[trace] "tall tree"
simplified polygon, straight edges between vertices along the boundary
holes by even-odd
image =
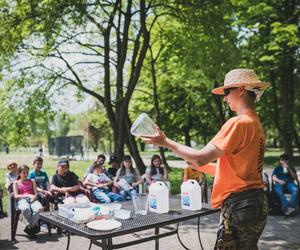
[[[1,41],[1,50],[10,52],[10,70],[15,71],[18,78],[30,74],[35,78],[48,80],[37,83],[35,85],[49,85],[48,90],[62,88],[68,85],[74,86],[80,92],[84,92],[94,97],[105,107],[106,113],[113,130],[115,152],[120,158],[123,156],[125,143],[133,156],[140,170],[143,171],[145,167],[137,149],[136,142],[129,132],[131,122],[128,113],[128,106],[139,78],[145,56],[149,46],[150,34],[152,28],[160,14],[155,1],[133,0],[98,1],[70,0],[47,1],[41,2],[36,0],[28,2],[13,1],[9,3],[3,1],[0,19],[1,23],[0,33],[4,35]],[[18,75],[21,70],[22,74]]]
[[[293,141],[298,147],[299,136],[295,129],[297,122],[296,110],[299,110],[296,100],[297,94],[300,90],[299,77],[299,70],[300,26],[299,22],[300,16],[300,2],[296,0],[292,1],[287,1],[277,0],[275,1],[233,1],[238,10],[236,14],[236,27],[238,27],[242,36],[241,48],[246,52],[244,54],[245,66],[251,65],[259,69],[259,72],[263,78],[271,83],[271,88],[267,98],[263,100],[264,108],[262,112],[265,121],[271,121],[267,118],[271,113],[276,128],[280,136],[285,152],[293,157]]]

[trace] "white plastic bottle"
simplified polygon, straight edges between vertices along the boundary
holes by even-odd
[[[160,213],[168,213],[169,211],[169,191],[165,183],[160,181],[158,181],[156,182],[151,184],[149,188],[149,210],[153,212]]]
[[[181,205],[183,209],[192,210],[199,210],[203,207],[202,206],[201,187],[197,181],[188,179],[184,181],[181,186]]]

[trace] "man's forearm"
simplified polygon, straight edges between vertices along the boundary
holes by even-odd
[[[224,153],[214,145],[212,143],[208,143],[204,148],[200,150],[189,147],[178,143],[167,138],[166,143],[167,147],[170,149],[177,155],[196,166],[201,166],[205,165],[214,161]]]

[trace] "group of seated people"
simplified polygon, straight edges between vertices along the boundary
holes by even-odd
[[[154,181],[168,181],[168,174],[166,169],[162,166],[162,162],[160,156],[154,154],[151,160],[151,166],[147,168],[143,177],[141,177],[133,166],[131,156],[125,155],[120,164],[116,156],[112,155],[109,162],[110,167],[107,171],[104,164],[106,159],[104,154],[98,156],[96,161],[91,165],[87,169],[81,182],[78,176],[70,170],[70,165],[68,159],[60,159],[57,164],[57,168],[55,173],[50,180],[46,172],[42,170],[43,160],[41,157],[36,157],[33,162],[33,167],[30,171],[29,166],[23,165],[18,166],[16,162],[10,161],[7,165],[8,172],[5,176],[5,186],[8,191],[10,197],[14,198],[16,206],[21,212],[28,223],[24,231],[33,239],[38,231],[39,233],[39,212],[49,209],[49,204],[53,202],[56,206],[59,203],[70,204],[75,202],[82,203],[91,201],[105,203],[128,200],[138,193],[138,188],[139,184],[143,184],[145,179],[146,186],[150,184]]]
[[[28,166],[24,165],[17,166],[16,162],[12,161],[7,164],[8,172],[5,177],[5,186],[8,191],[9,195],[15,199],[17,208],[20,209],[25,219],[28,223],[24,231],[32,238],[38,231],[39,212],[49,209],[49,203],[64,203],[64,204],[89,202],[91,200],[95,202],[106,203],[128,200],[138,193],[138,187],[142,184],[146,191],[152,182],[159,181],[168,182],[168,170],[162,165],[162,161],[159,155],[152,155],[150,166],[146,168],[144,175],[140,175],[133,166],[131,156],[125,155],[120,163],[115,155],[111,155],[109,163],[111,168],[105,169],[105,155],[101,154],[93,164],[88,167],[81,182],[76,174],[70,170],[70,165],[68,159],[59,159],[56,172],[52,177],[50,181],[46,172],[42,170],[43,160],[41,157],[36,157],[33,162],[33,168],[31,171]],[[298,187],[294,181],[298,179],[295,170],[289,163],[288,155],[284,154],[280,156],[280,165],[275,168],[272,175],[273,187],[274,192],[278,195],[282,209],[285,214],[292,214],[297,208]],[[204,177],[204,174],[187,166],[184,170],[183,179],[193,179],[197,180],[201,183]],[[289,203],[284,194],[285,189],[291,193],[291,199]],[[3,212],[2,204],[0,204],[0,208]]]

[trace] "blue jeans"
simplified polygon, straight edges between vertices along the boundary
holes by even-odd
[[[92,192],[95,198],[101,202],[99,203],[110,203],[112,201],[123,201],[123,197],[121,195],[117,194],[107,191],[104,190],[99,188],[94,188]]]
[[[124,189],[120,189],[119,195],[120,194],[122,196],[123,200],[127,200],[125,199],[129,200],[133,198],[132,197],[137,195],[138,194],[136,189],[134,188],[132,189],[128,190],[130,191],[125,191]]]
[[[297,204],[297,199],[298,189],[297,185],[293,182],[288,182],[284,185],[281,185],[277,183],[274,184],[274,190],[278,196],[280,200],[281,206],[284,210],[285,209],[287,208],[289,204],[283,192],[285,186],[289,193],[291,193],[290,206],[294,208],[296,208]]]

